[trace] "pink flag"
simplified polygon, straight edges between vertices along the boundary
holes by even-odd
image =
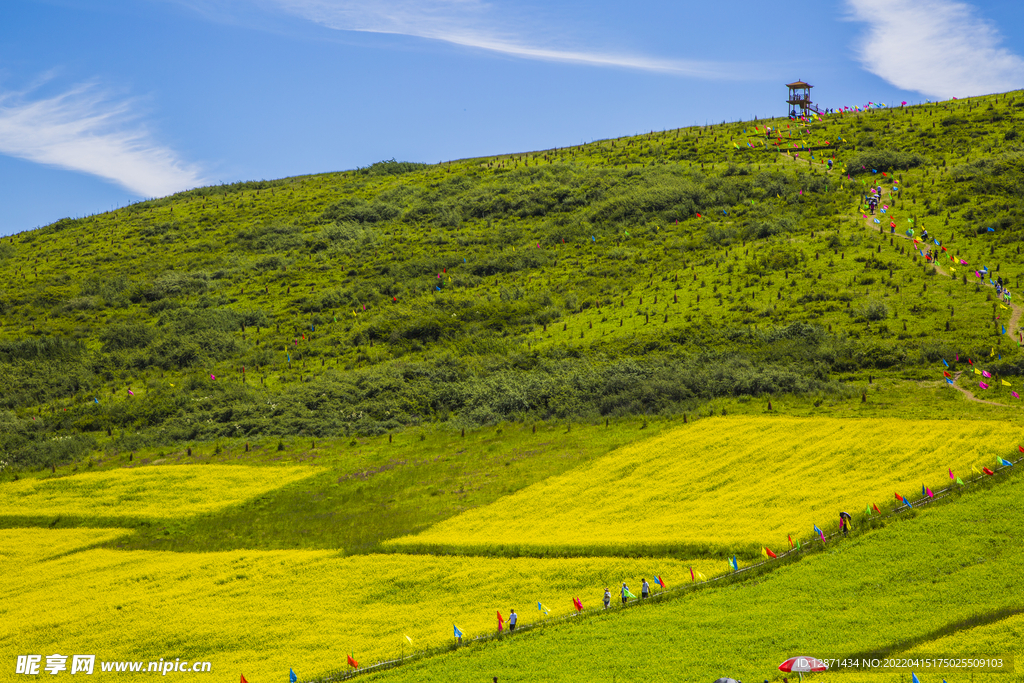
[[[129,389],[128,388],[127,392],[130,396],[134,396],[135,395],[133,391]]]
[[[929,498],[933,498],[934,496],[932,490],[929,488],[927,488],[926,491]]]
[[[949,471],[949,477],[951,480],[954,479],[954,475],[952,470],[950,468]]]
[[[211,374],[210,376],[211,380],[216,380],[216,378],[214,374]]]
[[[980,388],[984,389],[988,389],[989,387],[989,385],[983,382],[979,382],[979,384]]]
[[[982,371],[982,373],[983,377],[987,378],[991,378],[991,374],[987,371]]]
[[[1011,395],[1012,394],[1014,398],[1020,398],[1018,393],[1014,391],[1011,391]]]

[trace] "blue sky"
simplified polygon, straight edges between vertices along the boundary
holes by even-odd
[[[63,218],[102,212],[126,203],[202,185],[349,169],[389,158],[427,162],[551,147],[678,126],[785,113],[783,84],[799,77],[815,85],[814,97],[823,107],[961,97],[1024,87],[1024,4],[1017,0],[851,0],[783,5],[734,0],[711,3],[646,1],[354,0],[4,0],[0,5],[0,234],[16,233]]]

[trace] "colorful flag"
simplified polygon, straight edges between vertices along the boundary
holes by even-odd
[[[695,576],[692,567],[689,567],[689,569],[691,577],[691,582],[695,581]]]
[[[498,630],[499,632],[503,631],[504,623],[504,619],[499,610],[496,611],[498,626]]]
[[[929,488],[927,488],[926,491],[927,496],[930,498],[934,498],[934,496],[933,491]]]
[[[764,548],[766,555],[766,557],[769,557],[773,559],[777,559],[777,555],[772,551],[768,548],[766,547]]]
[[[791,535],[787,535],[791,550],[794,546],[794,544]]]
[[[731,559],[730,563],[734,571],[738,571],[738,564],[735,556]]]
[[[455,638],[460,639],[463,637],[463,633],[453,624],[454,636]]]
[[[347,661],[350,667],[357,668],[359,667],[359,663],[355,660],[351,654],[350,654],[348,655],[347,656]]]
[[[1005,467],[1011,466],[1014,464],[1009,461],[1000,457],[997,457],[998,463]]]
[[[543,612],[545,615],[549,615],[549,610],[540,602],[538,602],[538,610]],[[628,590],[627,593],[628,595]]]
[[[994,475],[993,471],[987,467],[983,467],[982,469],[984,473],[990,476]]]
[[[665,584],[661,576],[659,575],[655,577],[655,581],[657,585],[664,589],[665,588]]]
[[[289,678],[290,683],[297,683],[297,677],[295,673],[291,668]]]
[[[240,683],[248,683],[245,678],[243,673],[241,676]]]
[[[896,500],[902,502],[904,501],[904,499],[900,494],[896,493],[894,493]]]
[[[413,643],[413,642],[411,638],[407,635],[403,634],[406,639],[409,643],[411,646]]]
[[[984,382],[979,382],[979,387],[983,389],[988,389],[989,387],[989,385]]]
[[[912,673],[912,679],[911,683],[921,683],[916,675],[916,673]]]

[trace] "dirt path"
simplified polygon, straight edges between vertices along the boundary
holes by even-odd
[[[956,382],[964,371],[959,371],[953,376],[954,383],[949,386],[963,394],[969,401],[992,405],[1003,407],[1010,407],[1006,404],[1000,403],[978,398],[968,389],[960,386]]]

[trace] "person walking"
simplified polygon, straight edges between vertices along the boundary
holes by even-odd
[[[607,586],[604,593],[603,601],[605,610],[609,608],[611,599],[610,590]]]
[[[840,512],[840,529],[844,535],[844,536],[848,536],[849,527],[852,520],[852,517],[846,512]]]
[[[624,606],[627,602],[630,592],[625,582],[624,581],[622,585],[621,594],[622,603]]]
[[[650,591],[649,585],[645,577],[642,581],[641,598],[645,599],[649,597]]]
[[[508,619],[509,629],[510,633],[514,631],[516,627],[517,621],[517,615],[514,609],[510,609],[510,613]]]

